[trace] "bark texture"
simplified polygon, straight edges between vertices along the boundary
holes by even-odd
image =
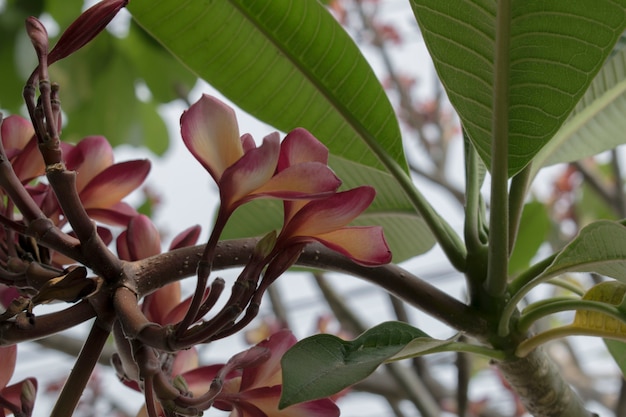
[[[536,417],[598,417],[598,415],[587,410],[579,397],[572,390],[562,377],[557,366],[548,356],[543,349],[539,348],[533,351],[526,357],[497,363],[498,367],[507,381],[517,393],[530,414]]]

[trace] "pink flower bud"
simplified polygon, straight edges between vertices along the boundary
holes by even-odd
[[[44,25],[35,17],[31,16],[32,17],[27,18],[25,24],[27,33],[35,49],[37,56],[39,60],[48,54],[48,49],[49,45],[48,38],[48,34],[46,29]]]
[[[48,63],[50,64],[68,56],[84,46],[100,33],[117,14],[121,8],[125,7],[129,0],[102,0],[81,14],[64,32],[55,46],[50,53]]]

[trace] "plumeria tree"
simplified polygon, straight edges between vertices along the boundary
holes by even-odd
[[[51,412],[56,417],[73,415],[109,337],[116,342],[111,364],[123,385],[144,395],[143,416],[195,416],[214,408],[238,417],[329,417],[341,414],[334,400],[384,366],[422,416],[438,416],[445,407],[461,416],[486,415],[486,409],[469,405],[461,365],[455,407],[447,407],[426,385],[424,372],[401,373],[395,361],[444,352],[487,357],[519,400],[517,412],[538,416],[592,416],[583,397],[568,383],[542,345],[573,334],[603,337],[612,356],[624,367],[626,264],[623,187],[614,150],[614,191],[608,192],[585,164],[575,162],[559,181],[562,199],[573,196],[572,172],[582,173],[618,214],[608,220],[595,213],[584,223],[567,211],[578,233],[550,241],[541,204],[528,198],[531,185],[543,166],[579,160],[620,145],[624,117],[609,117],[623,106],[625,1],[585,1],[557,4],[511,0],[469,1],[410,0],[414,15],[442,85],[460,120],[458,135],[464,146],[464,190],[455,189],[444,176],[449,133],[438,120],[438,139],[429,138],[424,125],[440,114],[441,99],[416,117],[402,81],[389,65],[390,80],[399,97],[397,110],[350,35],[346,2],[309,0],[231,1],[102,0],[73,18],[51,49],[47,27],[36,17],[27,17],[24,30],[38,58],[21,94],[27,112],[1,116],[0,169],[1,213],[0,278],[4,310],[0,317],[0,414],[29,417],[33,411],[38,383],[34,377],[10,384],[19,343],[45,338],[91,320],[91,329]],[[135,35],[157,42],[188,68],[250,113],[287,134],[271,133],[258,142],[240,129],[234,109],[207,93],[193,100],[180,117],[180,139],[217,186],[219,206],[208,227],[208,240],[199,243],[200,226],[181,231],[164,252],[159,231],[148,216],[123,200],[149,176],[150,160],[115,162],[111,141],[100,135],[65,141],[64,117],[82,120],[80,108],[64,113],[53,68],[73,59],[90,62],[83,54],[125,6],[133,17],[131,36],[115,41],[145,51]],[[298,341],[283,322],[223,363],[200,363],[197,348],[234,335],[254,322],[266,294],[293,266],[313,270],[323,290],[325,270],[359,277],[433,317],[458,334],[442,341],[402,320],[381,322],[368,330],[349,318],[359,335],[321,334]],[[466,299],[461,301],[398,264],[428,252],[435,244],[465,281]],[[445,187],[463,205],[464,226],[457,231],[422,193],[410,173],[416,173]],[[353,1],[354,12],[385,59],[384,43],[398,38],[393,26],[377,24],[366,8],[378,2]],[[405,157],[400,118],[433,154],[431,172]],[[148,71],[141,75],[150,91],[163,98],[162,81]],[[546,319],[562,311],[574,312],[572,322],[550,327]],[[535,299],[526,297],[541,283],[563,292]],[[230,289],[216,271],[238,267],[238,274]],[[192,294],[183,300],[180,280],[195,279]],[[593,284],[568,278],[571,272],[591,273]],[[78,90],[78,81],[68,76],[62,91]],[[64,302],[67,307],[46,313],[45,304]],[[118,97],[105,89],[95,98]],[[148,135],[151,122],[136,125]],[[154,150],[163,148],[146,140],[140,142]],[[337,316],[349,316],[335,301]],[[115,46],[112,63],[125,48]]]

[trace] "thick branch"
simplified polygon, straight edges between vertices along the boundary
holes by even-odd
[[[486,320],[475,310],[400,267],[392,264],[374,268],[357,265],[349,259],[319,244],[309,244],[298,260],[298,265],[344,273],[363,279],[376,285],[408,303],[460,331],[464,331],[474,335],[486,335],[488,331]],[[140,296],[144,296],[169,283],[195,274],[195,266],[203,251],[203,245],[180,249],[128,264],[125,270],[127,277],[140,276],[136,283],[136,291]],[[256,243],[257,239],[242,239],[220,242],[216,249],[216,256],[212,266],[214,271],[227,268],[243,266],[247,261]]]
[[[597,415],[586,410],[581,400],[564,381],[556,365],[548,356],[543,349],[539,348],[533,351],[526,358],[514,359],[498,363],[496,364],[514,390],[518,393],[529,413],[536,417],[598,417]]]

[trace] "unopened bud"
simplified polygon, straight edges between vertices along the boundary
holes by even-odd
[[[48,61],[50,64],[66,57],[75,52],[91,41],[94,37],[98,35],[127,3],[130,0],[102,0],[81,14],[64,32],[55,46],[50,53]]]
[[[37,380],[33,378],[28,378],[24,380],[21,386],[21,391],[20,396],[22,412],[27,416],[31,416],[34,405],[35,400],[37,391]]]
[[[27,33],[35,49],[38,58],[41,63],[42,57],[47,56],[49,44],[48,39],[48,34],[46,29],[44,25],[36,18],[31,16],[26,19],[25,25]]]
[[[256,244],[254,252],[262,258],[264,258],[269,255],[274,248],[276,241],[277,236],[276,231],[272,231],[267,234]]]

